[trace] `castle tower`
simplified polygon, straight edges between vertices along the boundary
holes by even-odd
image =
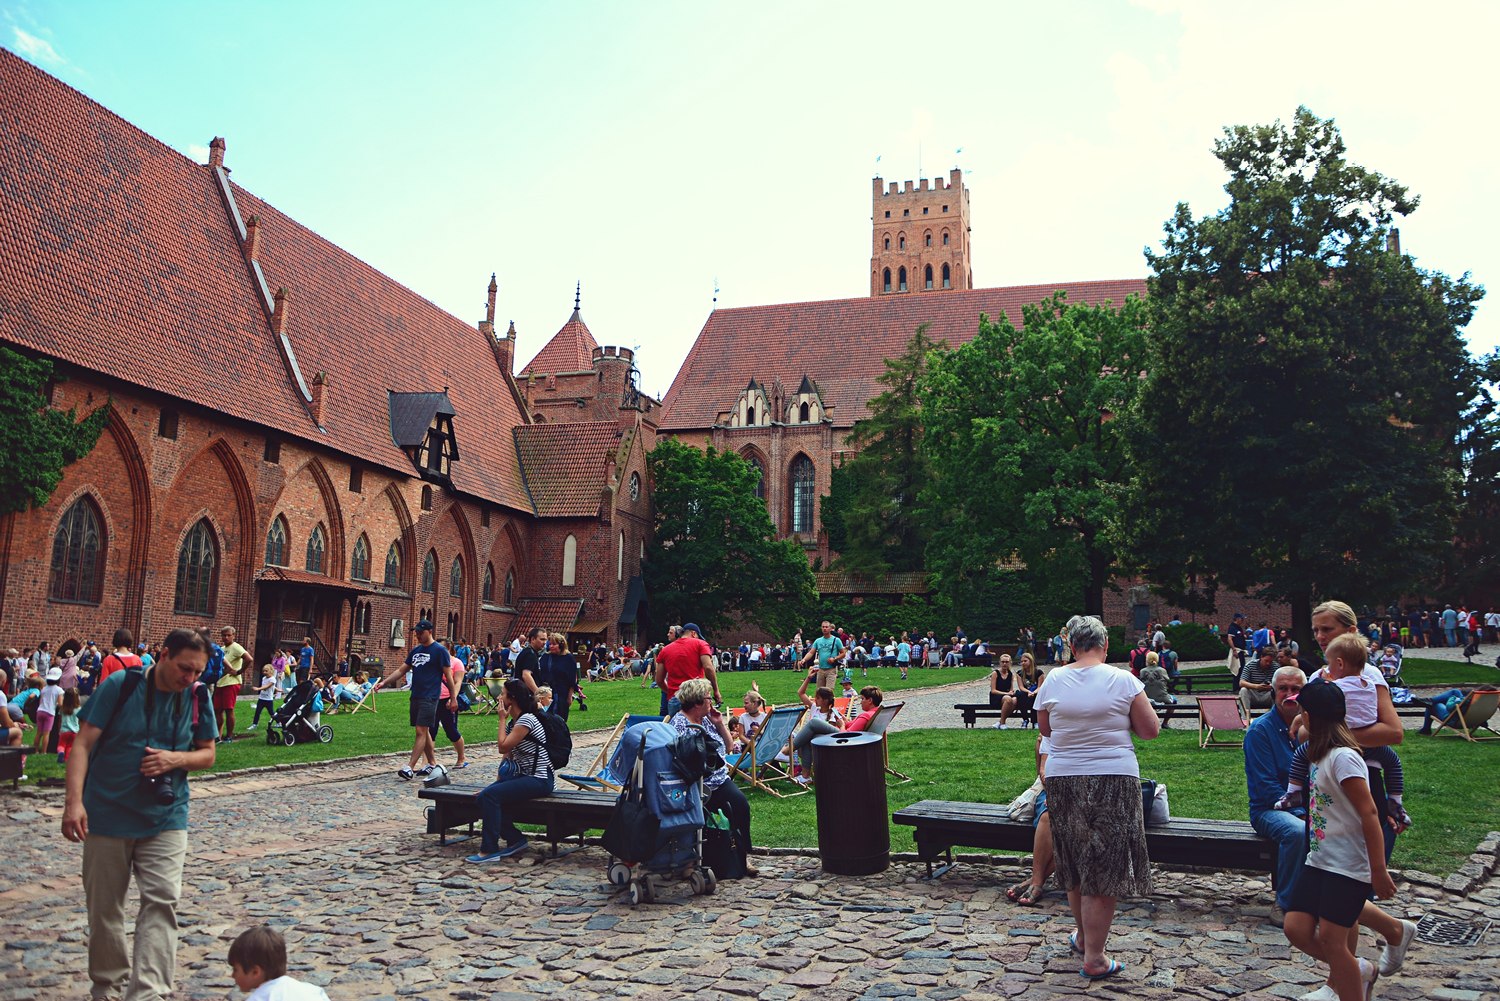
[[[881,177],[873,178],[872,247],[870,296],[933,292],[973,288],[970,246],[969,194],[962,180],[962,172],[955,167],[947,177],[904,182],[904,189],[892,181],[887,189]]]

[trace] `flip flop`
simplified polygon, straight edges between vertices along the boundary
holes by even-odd
[[[455,766],[455,770],[460,770],[469,767],[471,763],[467,761],[462,763]]]
[[[1070,950],[1076,954],[1080,955],[1084,955],[1084,949],[1079,944],[1077,938],[1078,934],[1076,930],[1069,934],[1068,938]]]
[[[1035,906],[1045,895],[1045,889],[1042,885],[1028,884],[1026,889],[1013,900],[1023,906]]]
[[[1031,885],[1029,879],[1015,884],[1006,890],[1006,897],[1013,902],[1018,902],[1023,894]]]
[[[1085,969],[1080,968],[1079,975],[1084,978],[1093,981],[1101,980],[1118,974],[1125,970],[1125,964],[1115,960],[1111,960],[1108,967],[1105,971],[1095,974],[1088,973]]]

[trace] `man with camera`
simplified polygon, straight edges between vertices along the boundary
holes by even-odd
[[[84,842],[82,871],[89,925],[89,973],[92,999],[154,1000],[171,994],[178,937],[176,912],[187,845],[188,791],[186,772],[211,768],[215,759],[216,724],[206,689],[195,685],[208,660],[208,644],[196,630],[176,629],[167,636],[160,659],[149,669],[133,668],[112,673],[82,709],[81,726],[68,760],[62,833],[68,840]],[[141,903],[135,924],[133,957],[127,950],[125,912],[131,873],[135,873]]]

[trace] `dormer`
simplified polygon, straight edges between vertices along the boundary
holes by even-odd
[[[744,427],[767,426],[771,421],[771,407],[766,391],[752,378],[740,396],[729,418],[729,427]]]
[[[786,410],[786,424],[799,424],[820,423],[824,418],[824,407],[817,388],[805,374],[797,392],[788,398]]]
[[[451,463],[460,459],[452,419],[457,416],[445,391],[436,393],[389,393],[390,428],[394,443],[406,453],[423,479],[447,484],[451,478]]]

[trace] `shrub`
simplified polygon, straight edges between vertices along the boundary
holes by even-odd
[[[1222,639],[1214,634],[1204,625],[1193,623],[1184,623],[1179,625],[1166,627],[1164,631],[1173,648],[1178,654],[1181,661],[1222,660],[1227,656],[1227,649]]]

